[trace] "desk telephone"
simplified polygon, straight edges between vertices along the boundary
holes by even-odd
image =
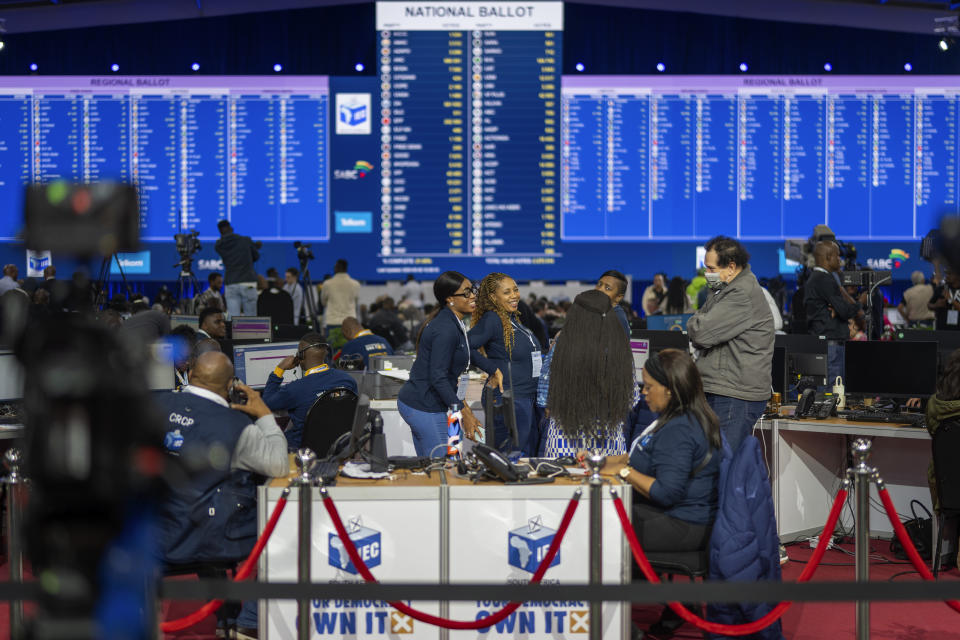
[[[836,415],[836,409],[839,401],[839,397],[833,394],[827,393],[823,394],[818,399],[816,391],[812,389],[805,389],[798,402],[794,415],[798,418],[814,418],[820,420],[826,419],[833,415]]]

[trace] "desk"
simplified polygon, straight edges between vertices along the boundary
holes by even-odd
[[[328,488],[345,523],[376,577],[385,582],[463,583],[480,582],[505,583],[529,581],[541,552],[547,547],[579,480],[565,478],[546,485],[510,486],[492,482],[474,484],[450,470],[425,475],[408,471],[397,472],[392,480],[361,480],[338,477],[336,486]],[[530,603],[485,633],[445,630],[412,620],[379,601],[314,601],[312,638],[371,638],[400,636],[420,639],[513,638],[528,640],[550,640],[572,633],[585,638],[588,603]],[[333,527],[314,488],[312,566],[312,581],[339,583],[362,581],[341,552]],[[543,583],[587,583],[588,575],[589,496],[586,490],[553,566],[547,572]],[[295,489],[260,562],[260,578],[267,581],[296,581],[297,493]],[[603,490],[604,581],[619,584],[630,579],[630,554],[607,490]],[[260,603],[261,638],[291,640],[296,639],[296,602],[270,601]],[[414,602],[413,606],[430,613],[456,619],[473,619],[506,603],[473,601],[444,603]],[[605,640],[628,638],[630,607],[619,603],[606,603],[603,616]],[[260,489],[258,504],[261,531],[287,481],[281,478]],[[621,491],[629,505],[629,486]]]
[[[872,453],[868,463],[877,468],[899,513],[909,515],[911,498],[917,500],[932,510],[927,480],[927,467],[931,458],[930,437],[925,429],[879,423],[848,422],[842,419],[804,420],[783,417],[775,420],[761,420],[757,426],[766,436],[768,463],[770,467],[779,537],[784,541],[794,540],[799,536],[816,534],[821,531],[847,468],[848,441],[853,437],[866,437],[872,439]],[[890,538],[893,532],[876,492],[872,486],[873,505],[870,521],[871,534]],[[843,527],[852,528],[851,510],[845,508],[840,522]]]

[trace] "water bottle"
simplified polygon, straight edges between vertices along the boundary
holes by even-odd
[[[447,449],[447,454],[448,458],[455,459],[459,457],[462,428],[461,424],[462,416],[461,412],[455,406],[451,406],[448,411],[447,416],[447,432],[448,436]]]

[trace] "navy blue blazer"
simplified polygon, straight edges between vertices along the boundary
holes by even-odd
[[[465,333],[453,311],[445,306],[425,327],[420,338],[417,354],[410,372],[410,377],[401,389],[398,399],[411,408],[426,412],[446,412],[452,405],[460,409],[462,404],[456,394],[459,377],[468,368],[470,351]]]

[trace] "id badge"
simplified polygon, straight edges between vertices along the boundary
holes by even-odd
[[[458,399],[462,401],[465,399],[469,382],[469,375],[465,373],[460,376],[458,383],[457,391],[457,395]]]
[[[960,312],[954,309],[947,310],[946,324],[955,326],[958,324],[958,320],[960,320]]]
[[[541,351],[537,350],[532,352],[531,356],[532,360],[532,377],[536,378],[540,376],[542,365],[542,356]]]

